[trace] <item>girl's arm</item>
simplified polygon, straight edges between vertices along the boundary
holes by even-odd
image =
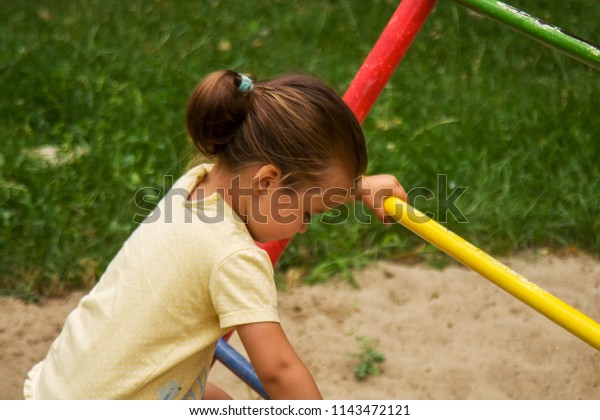
[[[261,382],[271,399],[323,399],[312,376],[306,367],[298,357],[287,339],[280,325],[274,321],[241,325],[236,327],[239,336],[247,352],[251,362]]]

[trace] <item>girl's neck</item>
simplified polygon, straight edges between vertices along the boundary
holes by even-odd
[[[211,170],[205,175],[192,192],[190,196],[191,201],[208,197],[215,193],[221,195],[224,201],[241,217],[245,214],[245,204],[248,197],[244,197],[251,189],[253,176],[255,172],[255,166],[243,168],[242,171],[233,173],[217,161]]]

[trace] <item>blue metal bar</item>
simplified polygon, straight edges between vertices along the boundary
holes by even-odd
[[[218,360],[255,391],[265,399],[270,399],[266,391],[262,385],[251,364],[230,345],[224,340],[224,339],[220,339],[217,343],[215,351],[215,358]]]

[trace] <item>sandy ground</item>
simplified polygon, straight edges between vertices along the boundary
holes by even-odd
[[[333,281],[325,285],[296,287],[280,294],[280,307],[283,327],[300,355],[313,373],[324,396],[332,399],[600,399],[600,353],[478,275],[464,268],[452,267],[439,271],[424,265],[410,265],[388,262],[380,262],[355,275],[360,288],[356,289],[346,283]],[[40,304],[28,304],[6,298],[0,299],[0,399],[19,399],[22,395],[22,383],[28,369],[44,355],[68,314],[76,305],[82,294],[74,293],[64,298],[46,300]],[[512,258],[507,264],[535,283],[594,319],[600,320],[600,262],[587,256],[569,257],[546,256]],[[383,373],[360,382],[352,375],[358,360],[353,355],[361,351],[357,337],[372,339],[376,351],[384,355]],[[213,381],[229,391],[234,398],[253,399],[257,396],[229,371],[217,364],[210,376]],[[235,335],[231,344],[240,348]]]

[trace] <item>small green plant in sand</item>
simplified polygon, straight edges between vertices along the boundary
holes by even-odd
[[[355,368],[354,371],[355,378],[360,381],[364,381],[369,377],[381,374],[383,370],[381,366],[385,360],[385,356],[374,348],[373,340],[361,336],[355,337],[360,347],[360,352],[352,355],[357,359],[358,363]]]

